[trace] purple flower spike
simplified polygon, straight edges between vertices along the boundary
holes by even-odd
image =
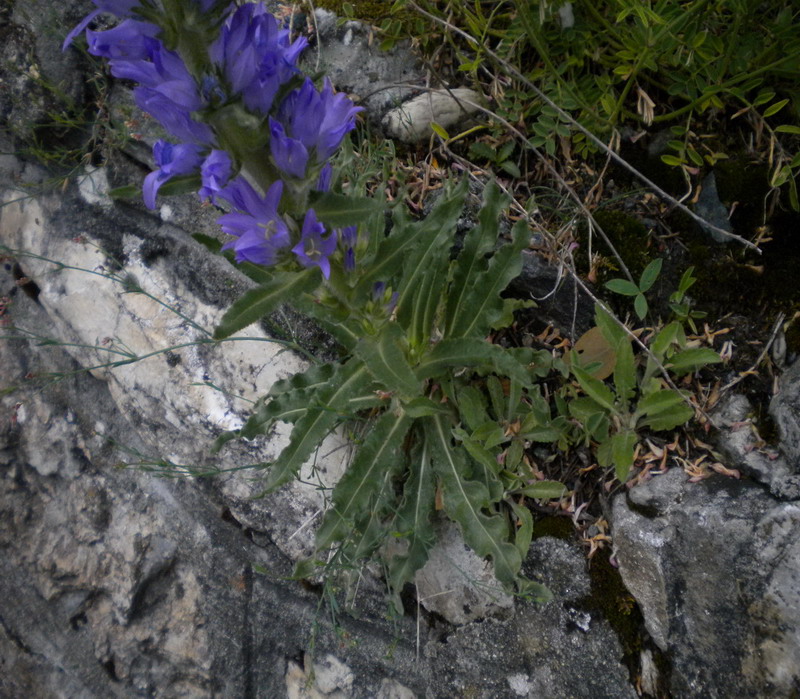
[[[146,176],[143,186],[143,196],[146,206],[151,209],[155,208],[156,195],[161,185],[174,176],[190,174],[198,169],[202,161],[201,148],[194,144],[174,144],[160,140],[154,144],[153,152],[154,158],[159,168]]]
[[[233,164],[227,152],[220,150],[213,150],[204,161],[201,167],[201,176],[203,185],[198,193],[201,200],[208,199],[215,203],[215,195],[220,194],[230,179],[232,172]]]
[[[234,249],[237,262],[247,261],[267,266],[275,264],[281,250],[291,244],[288,228],[277,210],[283,190],[283,181],[277,180],[263,197],[257,194],[250,184],[242,177],[238,177],[219,193],[240,211],[221,216],[218,221],[224,232],[237,238],[223,246],[223,250]]]
[[[321,270],[325,279],[330,278],[330,263],[328,258],[334,251],[336,247],[336,234],[332,231],[328,238],[322,238],[325,231],[325,225],[318,221],[314,209],[308,209],[303,224],[300,242],[292,250],[296,255],[301,265],[305,267],[318,266]]]
[[[219,38],[210,49],[210,57],[222,70],[232,92],[241,94],[248,109],[265,114],[269,112],[278,89],[297,72],[296,64],[298,57],[307,44],[306,38],[300,38],[290,44],[289,31],[280,29],[276,20],[266,9],[262,3],[246,3],[238,8],[229,16],[222,29]]]
[[[281,171],[296,178],[301,179],[305,178],[308,159],[308,152],[306,148],[300,141],[288,137],[282,125],[270,117],[269,123],[271,135],[270,146],[274,162]]]

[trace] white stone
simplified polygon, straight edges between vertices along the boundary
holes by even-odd
[[[428,561],[417,573],[415,578],[418,599],[427,610],[436,612],[453,624],[464,624],[513,607],[513,598],[499,585],[491,564],[478,556],[465,544],[459,528],[451,522],[443,522],[439,528],[437,542],[431,551]]]
[[[387,114],[381,123],[389,136],[410,143],[420,142],[430,137],[433,132],[431,125],[432,121],[447,130],[479,111],[485,100],[480,93],[468,88],[457,88],[450,90],[432,90],[409,100]]]

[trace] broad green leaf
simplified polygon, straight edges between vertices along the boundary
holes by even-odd
[[[647,314],[648,306],[645,296],[642,294],[638,294],[634,299],[634,309],[636,313],[640,320],[643,320]]]
[[[375,423],[343,476],[333,490],[331,506],[328,510],[316,535],[317,550],[325,549],[333,543],[346,537],[357,517],[369,508],[372,498],[380,487],[386,471],[397,473],[404,465],[403,441],[413,420],[403,412],[386,411]]]
[[[450,431],[441,417],[425,418],[426,436],[431,440],[434,469],[442,481],[444,505],[449,516],[460,525],[466,542],[479,556],[491,558],[497,578],[506,586],[511,587],[517,582],[522,558],[516,547],[509,542],[510,535],[508,523],[498,513],[487,514],[486,510],[492,505],[487,489],[482,484],[465,479],[466,466],[463,452],[451,446]]]
[[[616,476],[619,481],[623,483],[627,480],[633,462],[635,449],[638,439],[636,433],[632,431],[625,430],[615,434],[610,438],[611,448],[611,454]]]
[[[403,501],[398,510],[394,526],[398,536],[402,536],[409,543],[406,552],[391,559],[388,564],[388,580],[396,600],[395,605],[400,612],[399,594],[405,584],[411,580],[418,569],[424,565],[428,558],[428,553],[436,541],[431,521],[435,503],[435,487],[431,459],[431,447],[427,438],[423,438],[419,449],[414,450],[409,476],[403,490]]]
[[[614,414],[618,412],[615,402],[615,397],[611,390],[600,381],[593,377],[580,367],[572,366],[572,371],[584,392],[595,401],[603,408]]]
[[[608,437],[610,427],[610,423],[607,412],[598,412],[590,415],[585,422],[585,427],[591,438],[599,442],[605,441]]]
[[[483,444],[484,448],[490,449],[509,440],[503,428],[494,420],[489,420],[475,430],[472,435],[472,439]]]
[[[623,406],[622,410],[626,411],[628,402],[633,396],[636,386],[636,372],[631,342],[627,336],[619,340],[615,349],[616,357],[616,363],[613,374],[617,399],[623,402]]]
[[[412,398],[421,394],[421,382],[415,375],[409,364],[401,345],[405,340],[401,329],[396,323],[388,322],[381,329],[378,337],[364,337],[355,348],[356,354],[360,357],[375,380],[383,386],[385,390],[396,393],[405,398]]]
[[[339,369],[326,388],[317,392],[317,405],[308,409],[305,414],[295,424],[288,443],[271,467],[264,486],[263,495],[273,491],[293,478],[323,440],[341,419],[341,410],[346,409],[349,399],[362,394],[371,385],[372,380],[366,368],[362,363],[351,360]]]
[[[550,426],[536,426],[519,433],[521,438],[529,441],[547,443],[556,441],[562,436],[562,432],[557,428]]]
[[[767,108],[766,108],[763,114],[765,118],[772,116],[782,109],[789,101],[789,99],[784,99],[772,104]]]
[[[496,183],[492,180],[485,188],[483,205],[478,216],[478,223],[465,236],[463,248],[456,261],[453,274],[453,279],[447,301],[444,322],[446,336],[461,313],[466,312],[464,305],[470,289],[489,265],[485,257],[493,248],[497,239],[497,222],[502,208],[505,202]]]
[[[668,154],[664,154],[660,156],[662,162],[668,165],[673,167],[677,167],[683,165],[686,161],[684,159]]]
[[[310,196],[310,207],[314,209],[318,219],[331,228],[340,228],[361,223],[384,210],[385,205],[381,200],[368,197],[361,197],[338,194],[330,192],[312,192]]]
[[[533,520],[532,515],[529,509],[523,505],[518,504],[512,500],[507,501],[518,521],[514,541],[516,547],[523,560],[527,557],[532,539],[533,531]]]
[[[522,494],[533,499],[548,500],[561,498],[566,491],[566,487],[561,483],[557,481],[544,480],[531,483],[514,491],[515,493]]]
[[[452,323],[445,330],[445,338],[476,337],[484,337],[504,313],[504,304],[500,294],[512,280],[520,274],[522,267],[522,250],[529,246],[530,234],[526,221],[521,220],[512,228],[512,242],[503,246],[492,255],[484,271],[471,271],[469,277],[471,282],[463,298],[459,299],[458,306],[447,311]]]
[[[506,396],[503,384],[497,376],[491,375],[486,379],[486,387],[489,394],[492,408],[494,415],[498,422],[502,421],[505,415]]]
[[[643,293],[648,291],[652,287],[661,271],[663,261],[661,258],[657,258],[649,263],[642,273],[639,284],[639,290]]]
[[[613,347],[623,338],[628,336],[626,330],[599,304],[595,304],[595,320],[596,324],[601,330],[608,343]]]
[[[458,389],[458,396],[457,407],[462,420],[468,429],[473,431],[483,424],[488,421],[488,415],[486,409],[486,404],[483,393],[473,386],[467,386]]]
[[[722,361],[718,353],[709,348],[698,347],[686,349],[674,355],[670,360],[667,366],[671,371],[679,375],[697,370],[709,364],[718,363]]]
[[[109,198],[118,199],[122,199],[135,198],[141,196],[142,191],[141,187],[134,185],[126,185],[121,187],[115,188],[108,191]]]
[[[436,414],[448,415],[451,412],[447,405],[442,403],[438,403],[424,396],[420,396],[402,405],[407,415],[413,418],[423,417]]]
[[[639,425],[643,427],[647,427],[655,431],[662,431],[671,430],[686,423],[688,421],[693,418],[695,410],[690,406],[682,403],[639,421]]]
[[[571,399],[568,404],[569,415],[583,423],[592,415],[599,413],[605,413],[609,411],[593,399],[587,396],[582,396]]]
[[[462,339],[446,339],[437,344],[420,362],[415,370],[418,380],[424,380],[440,376],[449,370],[465,367],[477,367],[484,366],[500,374],[518,380],[524,387],[532,384],[529,370],[519,362],[512,353],[508,352],[502,347],[477,338],[464,338]]]
[[[505,457],[503,465],[506,470],[514,472],[521,462],[524,452],[523,442],[519,439],[513,439],[505,453]]]
[[[300,294],[314,289],[320,283],[320,270],[316,266],[299,272],[275,272],[270,282],[250,290],[239,299],[235,301],[224,315],[214,334],[214,339],[223,339],[259,320],[274,310],[282,303]]]
[[[526,578],[521,578],[518,583],[518,594],[538,604],[544,604],[553,600],[553,593],[544,585]]]
[[[662,389],[649,394],[642,398],[638,403],[635,416],[652,416],[668,410],[677,405],[685,404],[684,396],[674,390],[666,389]]]
[[[800,135],[800,126],[788,125],[778,125],[774,130],[778,133],[787,133],[791,134]]]
[[[497,474],[500,470],[500,465],[497,459],[496,451],[490,451],[500,443],[493,439],[491,444],[488,447],[473,435],[472,437],[464,430],[457,426],[453,431],[453,435],[462,444],[474,461],[492,474]],[[502,497],[502,491],[493,495],[494,498],[499,499]],[[484,483],[491,492],[492,488],[485,481]],[[501,441],[506,441],[505,436]]]
[[[651,351],[662,363],[668,351],[673,344],[681,346],[685,343],[685,335],[681,323],[677,321],[673,321],[664,327],[656,336],[653,340],[650,347]]]
[[[624,279],[612,279],[605,283],[605,287],[615,293],[630,296],[637,296],[640,292],[639,288],[633,283]]]

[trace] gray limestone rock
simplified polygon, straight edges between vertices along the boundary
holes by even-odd
[[[656,644],[669,655],[672,665],[671,687],[674,697],[787,696],[800,682],[798,643],[800,639],[800,609],[796,604],[800,581],[800,559],[796,551],[800,511],[794,503],[780,503],[755,484],[717,476],[694,485],[680,469],[674,469],[616,498],[613,507],[614,550],[624,582],[641,607],[647,628]]]
[[[360,104],[365,106],[370,122],[378,126],[386,113],[401,104],[415,94],[419,86],[424,85],[424,73],[418,60],[409,49],[407,43],[402,43],[387,51],[380,50],[371,26],[355,21],[338,22],[335,14],[322,9],[317,9],[314,16],[317,41],[315,46],[307,50],[303,57],[302,67],[310,73],[324,72],[338,89],[357,97]]]

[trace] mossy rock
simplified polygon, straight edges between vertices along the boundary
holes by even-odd
[[[603,230],[633,276],[637,278],[652,259],[652,253],[650,249],[648,229],[644,223],[636,217],[621,211],[612,209],[600,209],[592,213],[594,219]],[[601,252],[613,265],[617,264],[612,253],[598,235],[594,237],[592,248]],[[619,275],[612,270],[606,269],[601,271],[598,281],[602,282]]]

